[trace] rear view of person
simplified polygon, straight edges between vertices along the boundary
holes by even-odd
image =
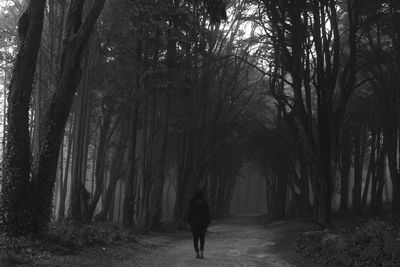
[[[197,189],[194,193],[190,203],[188,214],[188,220],[193,236],[193,241],[194,247],[196,254],[196,258],[203,258],[204,247],[205,239],[205,233],[207,230],[207,228],[211,221],[209,209],[208,204],[204,197],[204,195],[201,189]],[[199,241],[200,243],[200,251],[199,248]]]

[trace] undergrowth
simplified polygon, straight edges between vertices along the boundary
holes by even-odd
[[[317,262],[325,266],[382,266],[386,267],[393,266],[400,266],[400,237],[398,229],[383,221],[377,219],[365,222],[358,225],[326,230],[306,232],[299,237],[297,241],[297,250],[301,255],[312,258]]]
[[[69,224],[52,224],[47,232],[40,237],[9,237],[5,235],[0,235],[0,266],[12,266],[16,264],[27,264],[41,258],[47,258],[53,255],[69,255],[74,254],[88,246],[107,246],[121,242],[137,241],[133,233],[128,232],[117,226],[106,224],[83,225]]]

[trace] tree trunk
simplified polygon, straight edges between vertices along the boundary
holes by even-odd
[[[94,216],[94,221],[107,221],[111,206],[113,198],[114,198],[116,186],[118,181],[121,177],[122,172],[121,174],[116,174],[116,176],[111,178],[109,183],[107,187],[103,203],[103,206],[101,210],[98,214]]]
[[[373,213],[378,216],[381,216],[382,214],[383,191],[385,183],[385,178],[386,180],[385,173],[386,173],[385,169],[385,154],[382,152],[383,153],[380,160],[379,165],[377,172],[378,180],[378,186],[376,194],[376,204],[374,208],[374,212]]]
[[[211,182],[209,184],[210,186],[208,190],[209,195],[208,196],[209,203],[210,213],[213,218],[215,218],[217,214],[216,215],[217,197],[217,193],[218,177],[214,175],[210,175]]]
[[[371,180],[372,173],[374,172],[375,164],[375,160],[376,140],[376,134],[374,133],[372,133],[371,140],[372,141],[370,154],[369,157],[369,162],[366,180],[363,192],[362,201],[362,207],[367,207],[367,202],[368,194],[370,187],[369,185]],[[372,194],[372,189],[371,191],[371,196]]]
[[[143,179],[142,188],[141,187],[142,192],[140,210],[139,223],[143,226],[148,226],[149,222],[149,217],[150,213],[149,206],[149,202],[150,192],[153,181],[152,173],[153,149],[154,140],[155,118],[155,102],[154,100],[152,110],[150,110],[150,102],[149,97],[147,91],[144,94],[144,107],[142,139],[142,143],[141,147],[142,153],[142,175]],[[155,99],[155,95],[153,91],[153,95]]]
[[[353,212],[357,214],[361,212],[361,199],[362,181],[363,163],[362,165],[363,160],[362,159],[363,155],[361,153],[361,129],[357,128],[359,129],[354,130],[353,144],[354,146],[354,176],[353,197],[352,202]]]
[[[64,219],[65,215],[65,210],[67,191],[70,161],[72,152],[72,146],[74,138],[74,131],[75,125],[72,121],[71,123],[70,130],[68,137],[68,144],[66,161],[64,175],[62,175],[63,180],[60,180],[60,200],[59,198],[60,203],[59,205],[58,220],[61,221]]]
[[[39,155],[38,168],[33,180],[36,198],[33,209],[35,230],[39,232],[43,229],[50,220],[51,212],[51,203],[53,194],[54,182],[56,174],[59,150],[65,126],[78,85],[80,81],[81,71],[80,66],[83,49],[86,44],[90,34],[97,19],[103,8],[105,0],[94,0],[88,11],[84,21],[82,23],[82,17],[84,2],[77,0],[72,0],[68,9],[65,27],[64,41],[62,47],[60,68],[56,88],[53,94],[48,108],[45,113],[42,130],[43,128],[45,134]]]
[[[132,228],[134,225],[134,210],[135,212],[134,206],[135,194],[134,196],[135,189],[134,184],[135,186],[135,177],[136,155],[137,132],[138,128],[138,102],[136,99],[133,114],[131,114],[130,123],[130,138],[128,154],[128,171],[126,179],[125,194],[123,210],[123,220],[125,228]],[[139,86],[139,77],[137,80],[137,86]]]
[[[20,43],[9,87],[8,106],[8,126],[3,175],[0,200],[0,226],[3,231],[12,235],[22,235],[31,233],[33,229],[31,223],[30,217],[36,213],[31,209],[32,201],[30,180],[31,166],[31,157],[29,127],[29,108],[32,92],[32,87],[40,43],[42,34],[45,4],[46,0],[36,0],[29,2],[27,10],[20,18],[18,28]],[[51,205],[51,198],[48,204]],[[58,150],[56,156],[58,158]]]
[[[100,134],[98,143],[97,148],[97,156],[95,166],[95,184],[96,184],[94,193],[91,199],[89,204],[87,213],[89,218],[93,217],[95,209],[100,198],[103,192],[103,185],[104,185],[106,153],[107,152],[109,131],[111,122],[111,112],[112,108],[109,109],[104,107],[103,112],[103,116],[104,116],[102,124],[100,128]],[[119,122],[115,122],[116,125]],[[105,99],[102,101],[105,102]]]
[[[320,145],[321,153],[320,151],[321,163],[319,172],[321,176],[319,184],[320,186],[319,204],[318,219],[322,224],[329,225],[331,222],[331,215],[332,207],[331,203],[333,190],[334,180],[332,176],[333,170],[331,152],[332,154],[332,139],[331,132],[329,120],[329,112],[322,108],[325,111],[321,111],[322,114],[319,119],[320,127],[319,131],[320,135]]]
[[[76,132],[74,136],[74,143],[72,167],[72,173],[71,177],[72,179],[70,196],[71,204],[71,219],[77,222],[82,222],[86,220],[85,215],[87,212],[87,196],[88,192],[86,188],[86,174],[87,164],[88,140],[88,134],[90,130],[89,117],[90,119],[91,98],[88,83],[90,61],[90,55],[85,61],[85,72],[76,101],[78,101],[75,117],[75,124],[77,125]]]
[[[159,173],[157,174],[155,183],[153,186],[153,193],[150,197],[151,204],[150,217],[150,227],[155,229],[159,228],[159,223],[162,217],[162,203],[165,179],[166,167],[166,157],[168,138],[169,117],[170,107],[169,109],[170,103],[169,96],[166,96],[166,105],[163,131],[162,138],[162,145],[160,155],[160,162]]]
[[[309,181],[308,162],[304,160],[301,160],[300,171],[301,171],[300,184],[301,182],[300,202],[300,212],[304,214],[304,213],[308,213],[311,211],[310,198]]]
[[[393,188],[392,193],[392,211],[393,221],[396,223],[400,223],[400,175],[399,171],[397,167],[397,138],[396,129],[391,132],[386,132],[385,137],[384,135],[385,148],[388,160],[389,170]]]
[[[343,210],[347,210],[348,206],[349,196],[349,178],[351,166],[351,138],[346,134],[345,134],[341,148],[340,157],[340,168],[341,180],[340,185],[341,183],[340,192],[340,210],[345,211]]]
[[[113,159],[111,165],[110,175],[108,187],[107,187],[104,199],[104,204],[102,209],[99,214],[95,216],[95,221],[105,221],[107,218],[107,214],[109,213],[111,202],[115,193],[116,186],[118,181],[123,175],[125,171],[123,167],[125,162],[124,161],[124,156],[126,148],[125,144],[126,142],[128,132],[126,128],[126,123],[122,122],[120,128],[120,133],[118,143],[116,147]],[[87,215],[88,220],[91,221],[93,217],[94,210],[95,206],[93,201],[90,211],[91,213]]]

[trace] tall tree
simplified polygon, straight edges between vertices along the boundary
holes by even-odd
[[[15,235],[26,234],[33,230],[30,218],[34,214],[30,206],[32,202],[32,194],[30,186],[31,164],[31,160],[29,128],[29,108],[32,92],[32,88],[38,53],[40,45],[43,26],[44,11],[46,2],[45,0],[36,0],[29,2],[27,9],[20,18],[18,24],[18,31],[20,42],[9,88],[8,104],[8,127],[2,186],[2,192],[0,198],[0,222],[2,230],[7,233]]]
[[[12,234],[25,234],[33,232],[38,233],[45,228],[50,219],[52,207],[52,199],[58,159],[62,137],[73,99],[79,83],[81,74],[80,66],[83,49],[97,19],[104,5],[105,0],[97,0],[92,2],[84,19],[83,12],[85,1],[79,0],[71,0],[65,22],[60,64],[56,88],[41,127],[44,134],[38,156],[37,170],[31,170],[31,158],[29,128],[29,105],[32,94],[32,87],[37,57],[40,45],[44,17],[45,1],[30,1],[26,12],[19,19],[19,30],[20,44],[10,86],[9,106],[8,111],[9,131],[7,135],[7,159],[5,163],[5,178],[3,182],[1,200],[1,223],[5,232]]]
[[[36,231],[40,231],[50,219],[51,213],[51,206],[59,152],[61,142],[66,122],[68,118],[72,103],[81,78],[81,61],[83,52],[95,23],[103,8],[105,0],[94,0],[88,8],[87,15],[83,19],[83,10],[85,5],[85,1],[77,0],[72,0],[68,9],[65,22],[60,64],[57,83],[55,91],[52,96],[49,106],[45,113],[43,123],[41,127],[45,133],[40,151],[37,170],[33,177],[33,181],[35,193],[34,194],[37,198],[34,202],[33,210],[34,214],[33,219]]]

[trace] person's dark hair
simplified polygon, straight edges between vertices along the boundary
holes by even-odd
[[[203,199],[204,199],[204,194],[201,188],[198,188],[194,191],[191,201],[197,201]]]

